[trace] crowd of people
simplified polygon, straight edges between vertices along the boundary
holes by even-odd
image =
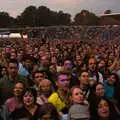
[[[28,39],[19,39],[1,38],[0,41],[0,114],[1,120],[120,120],[120,39],[105,40],[97,39],[92,38],[92,40],[80,39],[73,39],[68,34],[69,38],[68,38],[65,33],[66,39],[57,38],[45,39],[45,37]],[[119,35],[120,31],[118,29],[116,33],[114,30],[112,31]],[[79,31],[76,27],[72,32]],[[51,31],[51,33],[58,35],[57,32]],[[93,33],[88,30],[89,35]]]
[[[110,25],[106,26],[56,26],[46,27],[42,27],[34,29],[34,28],[29,30],[28,32],[28,36],[31,38],[37,37],[43,39],[41,38],[52,39],[86,39],[93,40],[91,39],[106,40],[111,40],[120,38],[120,26],[116,25]]]

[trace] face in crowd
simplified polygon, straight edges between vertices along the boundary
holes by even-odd
[[[81,84],[86,84],[84,85],[88,84],[89,74],[87,71],[84,71],[80,74],[79,79]]]
[[[114,85],[117,81],[115,75],[113,74],[111,75],[109,75],[107,79],[107,81],[110,85]]]
[[[72,61],[68,60],[66,60],[65,59],[64,64],[63,66],[67,68],[72,68],[73,66]]]
[[[50,80],[46,79],[43,79],[40,83],[39,85],[40,89],[41,94],[42,93],[47,97],[49,97],[52,91],[52,88]]]
[[[44,78],[44,73],[40,72],[35,72],[34,75],[34,81],[36,85],[39,85],[40,83]]]
[[[37,93],[35,89],[31,88],[27,89],[29,90],[26,90],[23,96],[23,102],[25,106],[31,106],[35,105],[36,101]]]
[[[49,92],[51,89],[51,84],[50,80],[45,79],[41,81],[40,84],[40,89],[44,92]]]
[[[58,77],[58,79],[56,83],[56,84],[58,88],[58,89],[65,90],[65,91],[69,89],[69,85],[70,81],[68,75],[64,74],[60,74]]]
[[[109,116],[109,111],[110,113],[109,108],[109,104],[108,103],[105,99],[101,99],[98,105],[98,111],[97,109],[98,115],[100,118],[108,118]]]
[[[90,71],[94,72],[96,68],[96,62],[95,58],[90,58],[88,62],[88,67]]]
[[[70,90],[71,94],[71,97],[70,98],[73,103],[77,103],[80,104],[84,102],[84,98],[83,91],[78,87],[74,87],[76,88],[71,88],[71,92]]]
[[[21,82],[17,82],[19,83],[16,83],[14,87],[13,92],[16,97],[21,97],[25,88],[24,84]]]
[[[96,85],[95,92],[96,96],[103,97],[105,92],[103,84],[99,83]]]
[[[15,77],[17,75],[18,71],[18,64],[13,62],[10,62],[8,65],[8,73],[13,77]]]
[[[99,65],[98,63],[98,67],[99,69],[105,67],[105,60],[100,60]]]
[[[76,58],[76,63],[77,65],[81,65],[82,63],[82,59],[80,55],[77,55]]]

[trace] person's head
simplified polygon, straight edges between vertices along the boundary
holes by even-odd
[[[33,51],[32,47],[29,47],[29,49],[27,48],[26,47],[27,51],[26,49],[26,54],[30,56],[33,56]]]
[[[100,83],[95,83],[92,88],[92,92],[95,93],[93,94],[99,97],[103,97],[105,92],[103,84],[99,82]]]
[[[73,64],[71,60],[67,59],[65,60],[64,61],[63,66],[67,68],[72,68],[73,66]]]
[[[23,93],[25,89],[25,84],[24,83],[19,81],[18,83],[17,81],[13,89],[14,96],[18,97],[22,97]]]
[[[8,74],[7,67],[3,66],[2,65],[1,72],[2,77],[3,76]]]
[[[94,58],[89,58],[88,63],[88,69],[93,72],[94,72],[96,68],[96,59]]]
[[[80,104],[84,102],[84,96],[83,91],[79,88],[81,87],[76,86],[70,89],[70,101],[74,104],[75,103],[79,103]]]
[[[12,47],[10,51],[10,53],[16,53],[16,49]]]
[[[49,67],[50,73],[51,71],[54,75],[57,71],[57,68],[55,64],[51,64]]]
[[[9,75],[12,75],[10,76],[15,77],[17,75],[18,71],[18,63],[16,59],[10,59],[8,63],[8,71]]]
[[[41,82],[45,77],[44,71],[42,71],[36,70],[33,75],[33,80],[36,85],[39,85],[40,84],[40,80]]]
[[[112,73],[108,75],[107,78],[107,83],[109,83],[111,85],[115,85],[117,82],[118,84],[119,78],[116,73]]]
[[[115,56],[113,52],[110,52],[108,56],[108,57],[110,60],[114,60]]]
[[[43,55],[42,57],[41,55],[40,62],[44,67],[48,67],[50,63],[49,59],[47,55]]]
[[[34,88],[27,88],[23,94],[23,102],[25,106],[30,106],[36,104],[37,92]]]
[[[10,55],[10,59],[17,59],[17,53],[15,52],[11,52]]]
[[[113,60],[109,59],[107,62],[107,66],[109,67],[113,64]]]
[[[80,55],[76,55],[76,63],[77,65],[81,65],[82,63],[82,57]]]
[[[81,84],[88,84],[88,81],[89,75],[88,71],[84,70],[85,71],[81,71],[79,75],[79,79]]]
[[[57,74],[57,76],[56,85],[59,90],[64,90],[65,91],[69,89],[69,84],[70,82],[69,77],[67,73],[61,73],[61,72]]]
[[[49,96],[52,92],[52,88],[51,81],[47,79],[43,79],[40,83],[39,85],[41,94],[43,94],[47,97],[49,97]]]
[[[38,119],[36,120],[60,120],[60,116],[57,111],[57,110],[53,104],[49,103],[46,103],[42,105],[40,109],[40,114],[39,112]]]
[[[31,70],[32,68],[33,62],[34,60],[32,56],[27,55],[23,57],[23,63],[24,67],[28,70]]]
[[[106,62],[105,61],[104,59],[100,59],[99,63],[98,64],[98,69],[105,67]]]
[[[102,98],[98,101],[97,108],[97,113],[99,118],[109,118],[110,114],[110,106],[108,100],[107,100],[103,98]]]
[[[11,46],[7,45],[5,48],[5,53],[10,53],[11,49]]]
[[[110,117],[110,113],[111,115],[110,110],[110,104],[108,100],[102,97],[103,98],[96,99],[95,103],[93,104],[95,105],[91,104],[90,105],[91,110],[90,108],[91,118],[94,120],[102,120],[100,119],[105,120],[103,119],[107,120],[106,119],[108,120]]]
[[[85,70],[87,70],[87,63],[86,62],[82,62],[81,67],[80,65],[80,69],[84,71]]]
[[[24,55],[24,51],[22,49],[18,51],[17,54],[17,59],[18,61],[22,61]]]

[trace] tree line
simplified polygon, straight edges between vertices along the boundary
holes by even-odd
[[[28,6],[22,13],[15,18],[11,17],[8,12],[0,12],[0,27],[4,28],[7,27],[33,27],[48,26],[65,25],[95,25],[99,25],[100,23],[100,18],[93,13],[88,11],[89,10],[82,10],[78,13],[75,16],[73,22],[71,19],[71,14],[67,13],[65,13],[62,11],[58,11],[58,12],[51,10],[45,6],[39,6],[38,8],[35,6]]]

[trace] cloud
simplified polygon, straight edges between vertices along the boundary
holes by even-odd
[[[4,11],[9,12],[12,16],[16,14],[16,15],[20,15],[20,13],[24,11],[25,8],[31,5],[36,5],[34,6],[38,7],[42,5],[46,6],[51,9],[56,11],[63,10],[65,12],[67,12],[73,15],[74,15],[79,12],[83,9],[91,10],[92,12],[97,13],[103,13],[103,11],[107,9],[111,9],[112,11],[114,10],[115,12],[119,12],[120,10],[120,6],[119,8],[120,2],[120,0],[0,0],[0,12],[1,10]]]
[[[16,17],[16,16],[18,12],[18,11],[11,9],[9,11],[8,9],[8,13],[10,14],[10,16]]]
[[[22,3],[26,3],[32,1],[30,0],[14,0],[14,3],[15,2],[19,3],[17,2]],[[13,0],[12,0],[12,1],[13,1]]]
[[[49,0],[51,4],[55,4],[59,6],[59,5],[74,5],[78,3],[79,2],[81,1],[79,0]],[[67,7],[68,6],[66,6],[66,7]]]

